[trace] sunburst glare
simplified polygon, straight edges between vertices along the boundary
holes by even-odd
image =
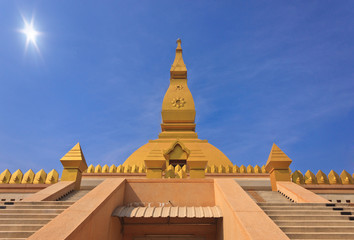
[[[37,43],[37,36],[41,34],[41,33],[36,30],[34,26],[34,21],[33,17],[29,23],[24,17],[22,17],[23,19],[24,25],[25,25],[23,29],[20,30],[20,32],[26,35],[26,51],[27,49],[29,44],[32,44],[36,49],[39,53],[39,49]]]

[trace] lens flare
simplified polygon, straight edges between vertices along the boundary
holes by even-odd
[[[24,24],[24,28],[20,30],[20,32],[26,35],[26,51],[27,49],[29,44],[32,44],[36,49],[39,53],[39,49],[37,43],[37,36],[41,34],[40,32],[36,31],[36,29],[34,27],[34,22],[33,17],[29,23],[24,17],[22,17]]]

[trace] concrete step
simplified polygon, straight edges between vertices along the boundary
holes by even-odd
[[[285,197],[279,193],[277,192],[270,191],[254,190],[249,189],[249,190],[246,191],[252,199],[256,202],[260,201],[261,202],[263,201],[269,203],[267,202],[278,203],[290,203],[290,200]]]
[[[0,205],[65,205],[69,206],[73,204],[75,202],[69,201],[48,201],[30,202],[17,201],[13,202],[0,202]]]
[[[0,240],[10,240],[8,239],[15,240],[25,240],[28,238],[0,238]]]
[[[354,213],[354,208],[348,207],[332,207],[314,206],[264,206],[260,208],[263,210],[281,210],[279,211],[288,210],[317,210],[330,211],[328,210],[337,211],[353,211]]]
[[[286,215],[290,215],[295,216],[293,215],[308,216],[322,216],[324,215],[335,216],[341,215],[350,216],[354,214],[352,212],[344,211],[323,210],[283,210],[285,211],[279,210],[265,210],[264,212],[269,215],[277,215],[281,216]],[[0,211],[1,213],[1,209]]]
[[[57,216],[59,214],[43,214],[45,213],[37,214],[29,214],[23,213],[25,214],[11,213],[13,214],[10,213],[6,214],[0,214],[0,219],[5,219],[9,218],[16,219],[28,219],[32,218],[41,219],[51,219]]]
[[[54,213],[59,214],[65,210],[59,209],[0,209],[0,217],[2,214],[17,213],[25,213],[29,214],[34,213]]]
[[[354,235],[354,226],[330,226],[332,227],[321,225],[323,226],[314,226],[316,227],[310,226],[283,226],[279,228],[281,228],[283,232],[287,233],[289,232],[293,233],[297,232],[302,233],[311,232],[315,232],[322,233],[327,232],[334,233],[332,232],[347,233],[353,233]]]
[[[4,206],[0,206],[0,209],[64,209],[64,210],[71,206],[72,205],[65,206],[67,205],[6,205]]]
[[[273,220],[304,220],[315,220],[319,221],[326,220],[348,220],[349,222],[349,217],[344,215],[318,215],[314,216],[308,215],[267,215]]]
[[[80,190],[78,191],[74,191],[65,196],[59,199],[61,200],[58,201],[73,201],[75,202],[80,199],[84,196],[89,192],[92,190]]]
[[[35,219],[31,218],[25,219],[19,218],[21,219],[11,218],[0,218],[0,224],[43,224],[43,225],[47,223],[51,220],[52,220],[51,218],[45,219]]]
[[[291,204],[277,203],[260,203],[258,204],[267,215],[280,227],[282,231],[286,233],[290,239],[305,239],[309,240],[320,239],[333,239],[337,240],[342,239],[354,239],[354,208],[350,207],[349,204],[337,203],[323,204],[325,203],[300,203],[302,204],[295,203]]]
[[[289,203],[263,203],[261,202],[257,204],[260,206],[318,206],[331,207],[350,206],[349,204],[343,203]]]
[[[36,231],[42,227],[45,225],[43,224],[30,224],[26,225],[22,224],[0,224],[0,232],[3,231]]]
[[[288,220],[277,220],[273,221],[280,227],[283,226],[329,226],[327,227],[336,226],[354,226],[354,221],[342,220],[336,220],[332,221],[326,220],[308,220],[305,219],[301,220],[292,220],[294,221]]]
[[[73,204],[73,202],[44,201],[40,202],[0,202],[0,239],[25,239],[31,235],[42,227],[62,212]]]
[[[350,239],[354,239],[354,233],[321,233],[313,232],[309,232],[307,233],[286,233],[287,236],[291,239],[328,239],[337,240]]]
[[[0,238],[0,240],[10,240],[8,239],[15,240],[24,240],[28,238]]]
[[[0,231],[0,238],[26,238],[32,235],[35,231]]]

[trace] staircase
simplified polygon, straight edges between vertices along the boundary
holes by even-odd
[[[19,201],[17,202],[0,202],[0,240],[7,239],[26,239],[62,212],[74,202],[45,201],[39,202],[23,202]]]
[[[258,204],[263,210],[280,228],[291,239],[330,239],[334,240],[345,239],[354,239],[354,209],[347,204],[323,203],[275,203],[259,202]]]
[[[80,199],[84,196],[89,192],[92,190],[75,190],[71,192],[57,200],[60,201],[64,201],[75,202]]]
[[[274,203],[291,203],[291,201],[289,199],[278,192],[272,191],[256,191],[248,190],[247,192],[252,199],[257,203],[261,202]]]

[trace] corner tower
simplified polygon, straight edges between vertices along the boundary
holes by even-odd
[[[188,165],[190,169],[197,168],[204,163],[210,166],[215,165],[232,166],[231,161],[218,149],[212,145],[206,140],[199,139],[195,130],[196,126],[195,121],[196,112],[193,98],[187,84],[187,69],[182,56],[181,40],[178,38],[175,58],[170,70],[170,83],[163,100],[161,113],[162,117],[161,130],[158,139],[152,140],[139,148],[127,158],[123,165],[125,166],[129,165],[144,166],[146,163],[159,169],[163,168],[171,164],[172,166],[181,165],[179,166]],[[152,174],[161,175],[157,172]]]

